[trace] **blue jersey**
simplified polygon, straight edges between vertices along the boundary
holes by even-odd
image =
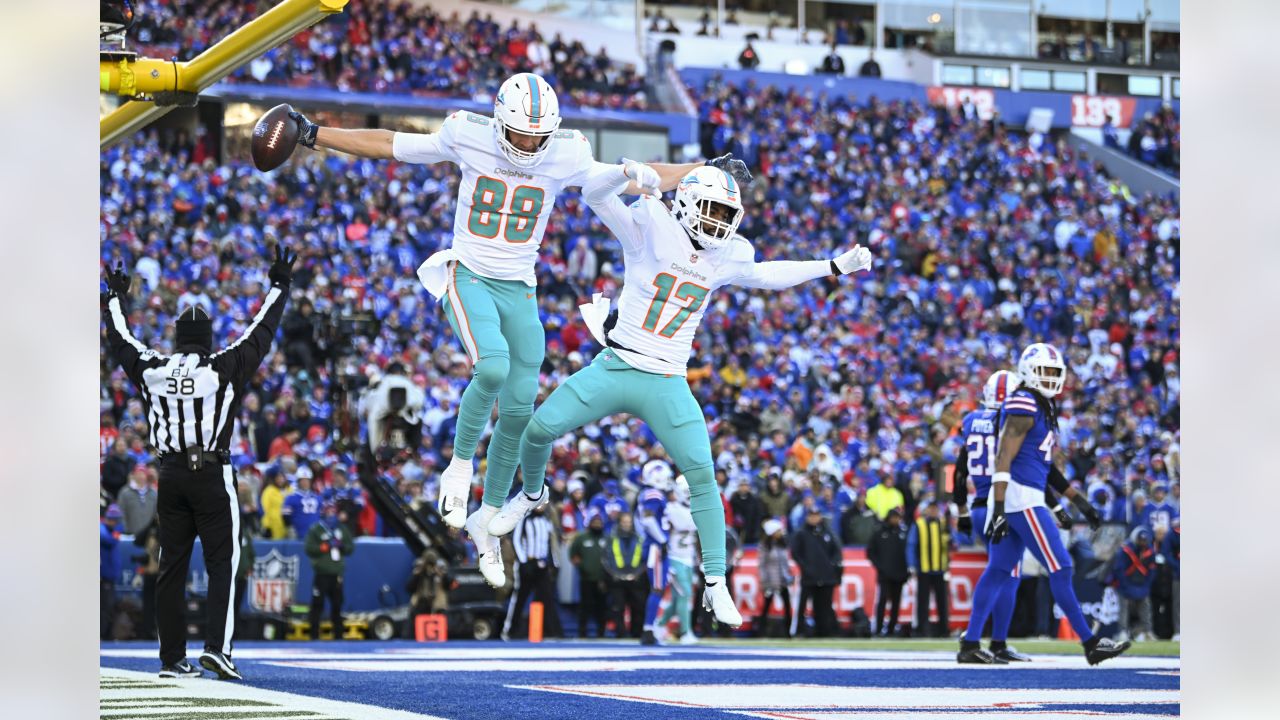
[[[1000,410],[981,409],[968,413],[962,423],[962,433],[966,448],[968,477],[975,490],[974,505],[982,505],[989,494],[991,485],[991,477],[995,470],[997,434],[999,428]]]
[[[319,520],[322,501],[319,495],[310,491],[304,492],[300,491],[291,494],[285,498],[282,513],[286,521],[294,527],[298,538],[305,538],[307,532],[312,525]]]
[[[1040,408],[1031,390],[1019,387],[1004,403],[1001,411],[1004,424],[1010,416],[1033,417],[1033,424],[1011,464],[1010,473],[1014,482],[1044,492],[1056,438],[1050,424],[1050,418]]]
[[[647,488],[641,492],[637,503],[640,516],[640,528],[645,538],[646,550],[651,546],[660,546],[665,548],[668,540],[668,525],[666,517],[667,497],[665,492],[652,488]]]

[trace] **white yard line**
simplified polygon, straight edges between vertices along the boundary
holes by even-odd
[[[445,720],[439,717],[349,702],[332,700],[257,688],[242,682],[225,682],[209,678],[197,679],[159,679],[156,674],[108,668],[100,668],[100,715],[103,720],[119,720],[154,717],[179,718],[188,715],[194,718],[207,717],[213,712],[230,714],[241,713],[248,719],[255,714],[272,713],[272,720],[285,720],[291,711],[308,720]]]

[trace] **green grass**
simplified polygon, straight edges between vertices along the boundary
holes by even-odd
[[[918,651],[937,650],[955,651],[958,647],[958,640],[926,639],[799,639],[795,640],[767,639],[733,639],[705,638],[699,644],[714,646],[741,646],[795,648],[822,648],[860,650],[914,650]],[[1074,641],[1014,639],[1011,644],[1020,651],[1032,655],[1078,654],[1082,652],[1080,644]],[[1180,656],[1180,642],[1159,641],[1135,642],[1126,655],[1167,656]]]

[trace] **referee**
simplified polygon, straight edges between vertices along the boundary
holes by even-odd
[[[186,661],[185,585],[195,537],[201,538],[208,577],[206,644],[198,663],[224,679],[243,679],[230,659],[234,624],[234,575],[239,559],[239,508],[235,475],[230,464],[229,442],[244,390],[270,348],[282,316],[295,258],[278,245],[268,274],[272,287],[244,335],[222,352],[212,353],[212,320],[199,306],[184,309],[175,323],[175,354],[163,355],[146,347],[129,332],[122,302],[132,282],[121,266],[107,273],[103,309],[110,352],[140,392],[148,420],[150,442],[159,456],[158,520],[161,551],[156,597],[162,678],[195,677],[202,671]]]
[[[558,554],[558,541],[553,525],[545,515],[543,507],[537,507],[517,525],[512,536],[512,540],[518,565],[515,575],[515,583],[510,596],[508,611],[501,636],[505,640],[509,639],[511,632],[520,625],[525,606],[530,597],[543,604],[546,637],[560,637],[562,633],[555,591],[556,558]]]

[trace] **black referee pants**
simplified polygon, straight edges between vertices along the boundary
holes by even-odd
[[[530,561],[517,566],[516,582],[511,596],[503,632],[509,636],[518,634],[527,638],[528,630],[525,613],[526,604],[531,598],[543,604],[544,637],[557,638],[563,634],[559,616],[559,607],[555,592],[554,575],[551,565],[546,561]]]
[[[234,472],[230,466],[206,462],[199,472],[191,472],[180,462],[161,462],[157,497],[160,550],[159,575],[156,585],[157,624],[160,642],[160,659],[163,664],[177,664],[185,659],[187,633],[185,591],[194,539],[200,537],[208,578],[205,648],[230,656],[234,626],[233,589],[234,573],[239,560],[239,510]]]

